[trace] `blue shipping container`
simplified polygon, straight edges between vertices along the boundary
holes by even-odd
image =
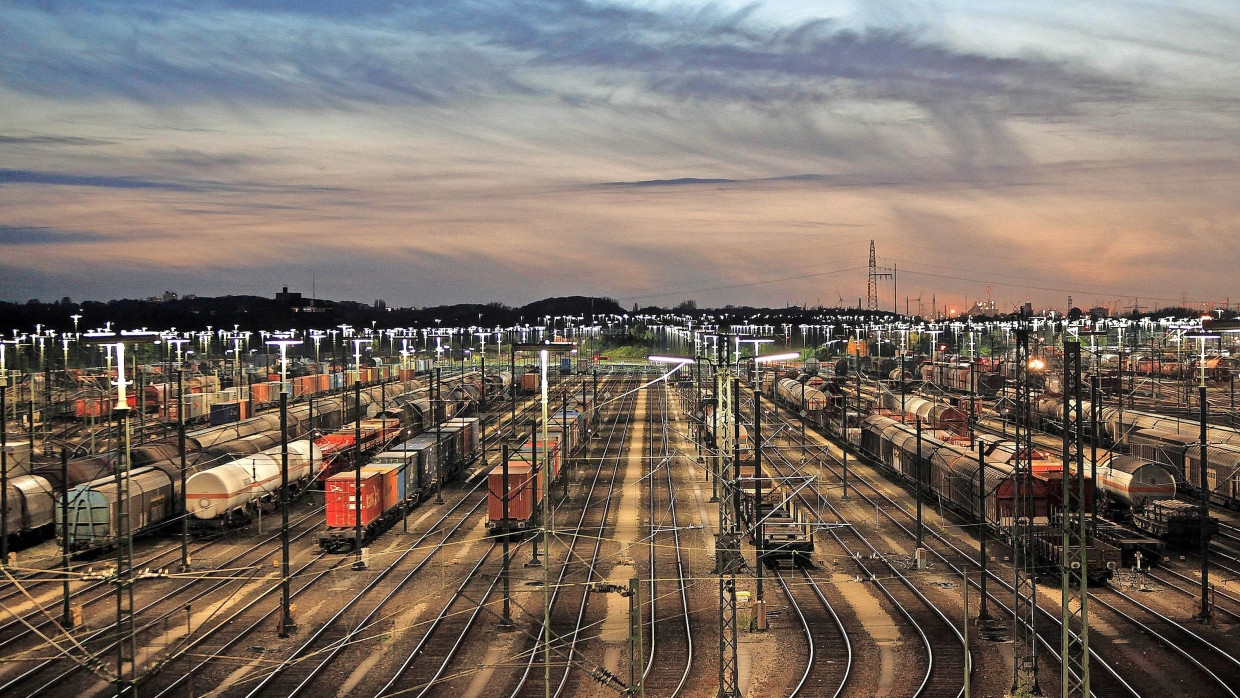
[[[241,406],[239,402],[228,402],[224,403],[217,403],[212,405],[209,420],[210,425],[222,425],[240,421],[241,415]]]

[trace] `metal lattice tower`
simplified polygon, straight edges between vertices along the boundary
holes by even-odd
[[[875,243],[873,239],[870,242],[867,285],[867,310],[872,311],[878,311],[878,292],[877,283],[880,278],[893,278],[893,273],[889,269],[877,267],[876,262]]]
[[[1084,417],[1081,404],[1081,354],[1079,342],[1064,342],[1064,403],[1063,458],[1066,472],[1072,463],[1075,468],[1075,478],[1065,472],[1063,479],[1061,525],[1062,529],[1061,630],[1061,696],[1088,698],[1090,691],[1088,642],[1088,593],[1085,500],[1086,496],[1083,460],[1083,431]]]
[[[1037,673],[1036,596],[1036,563],[1032,553],[1035,533],[1032,488],[1032,449],[1029,332],[1026,326],[1016,330],[1016,418],[1015,423],[1017,454],[1014,462],[1015,498],[1011,536],[1014,555],[1014,571],[1013,677],[1012,690],[1013,695],[1040,695]]]
[[[726,356],[716,373],[716,403],[715,414],[716,460],[715,477],[721,487],[716,542],[716,572],[718,576],[719,630],[719,671],[718,698],[739,698],[738,629],[737,623],[736,582],[737,573],[743,564],[737,514],[734,509],[735,499],[736,464],[739,457],[738,380],[733,377]]]

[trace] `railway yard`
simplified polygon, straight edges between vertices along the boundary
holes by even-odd
[[[130,409],[150,415],[151,424],[131,422],[110,387],[78,401],[52,441],[64,450],[35,449],[36,430],[11,421],[6,482],[8,564],[0,591],[0,694],[7,696],[593,696],[999,696],[1013,694],[1022,623],[1036,649],[1029,672],[1042,695],[1060,694],[1065,565],[1059,525],[1077,514],[1101,525],[1087,540],[1088,684],[1093,696],[1240,696],[1240,529],[1229,423],[1211,422],[1209,466],[1191,459],[1197,430],[1189,391],[1155,378],[1144,390],[1098,392],[1065,433],[1062,397],[1048,381],[1030,395],[970,378],[965,391],[950,389],[959,376],[923,358],[920,373],[842,357],[834,367],[788,356],[768,364],[673,360],[621,363],[539,361],[537,345],[520,345],[527,356],[495,363],[352,370],[298,381],[279,408],[282,374],[231,395],[239,414],[188,427],[183,456],[176,425],[191,418],[188,400]],[[1089,484],[1085,504],[1058,497],[1064,482]],[[1227,401],[1226,381],[1214,379],[1207,394],[1216,407]],[[1209,594],[1202,595],[1202,539],[1209,539]],[[1029,524],[1038,546],[1026,549],[1012,531]],[[1024,575],[1036,581],[1031,599],[1014,586]],[[1214,504],[1202,518],[1201,493]],[[159,404],[159,390],[138,394]]]

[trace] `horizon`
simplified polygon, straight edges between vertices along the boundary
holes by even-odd
[[[1240,168],[1240,89],[1232,78],[1240,50],[1240,6],[1203,0],[1171,7],[1111,1],[1092,5],[829,3],[724,0],[704,7],[667,0],[423,3],[257,0],[249,2],[3,3],[0,81],[0,202],[8,214],[0,229],[0,299],[146,297],[168,290],[204,296],[259,295],[283,284],[335,298],[418,307],[578,294],[614,298],[620,303],[833,307],[865,298],[869,242],[876,241],[878,267],[898,270],[898,288],[881,284],[879,308],[964,307],[990,294],[1000,311],[1029,301],[1038,307],[1092,307],[1228,305],[1240,248],[1228,243],[1240,220],[1233,179]]]

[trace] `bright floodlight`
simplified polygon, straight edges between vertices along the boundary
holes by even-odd
[[[661,356],[653,355],[647,357],[647,361],[655,363],[682,364],[691,364],[695,363],[694,359],[685,357]]]
[[[787,361],[800,358],[800,354],[796,352],[788,352],[786,353],[754,357],[753,361],[757,363],[762,363],[782,361]]]
[[[287,347],[299,345],[303,343],[299,340],[285,339],[266,340],[265,344],[279,347],[281,356],[281,392],[287,392],[287,366],[288,362],[287,355]]]

